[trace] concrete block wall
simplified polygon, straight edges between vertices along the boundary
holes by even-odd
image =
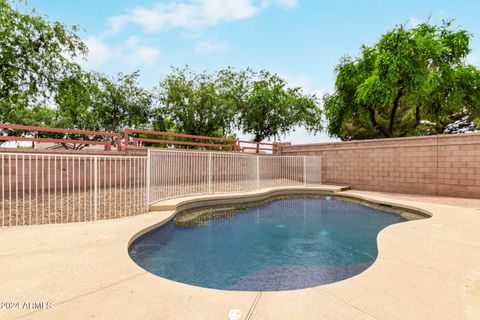
[[[280,144],[278,154],[284,155],[322,155],[322,183],[350,185],[353,189],[444,196],[480,198],[480,134],[459,134],[419,137],[369,140],[346,142],[299,145]]]

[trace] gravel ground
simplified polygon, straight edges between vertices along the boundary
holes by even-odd
[[[38,196],[34,192],[31,196],[27,193],[24,198],[21,194],[17,199],[14,192],[11,196],[7,193],[0,206],[0,226],[8,226],[38,224],[91,221],[95,220],[95,213],[97,220],[116,218],[143,213],[147,211],[145,192],[145,188],[110,188],[97,190],[96,204],[97,210],[95,210],[95,194],[93,190],[81,191],[63,190],[63,192],[49,193],[46,189],[43,195],[40,190]]]
[[[96,198],[94,191],[89,189],[77,190],[50,191],[46,190],[31,193],[18,190],[18,196],[15,190],[11,193],[7,192],[0,196],[0,226],[32,225],[39,224],[76,222],[110,219],[136,215],[148,211],[146,192],[144,187],[131,188],[127,186],[114,188],[98,189]],[[198,194],[209,194],[208,184],[189,184],[191,185],[161,186],[150,189],[151,201],[158,201],[163,199]],[[212,193],[242,192],[251,191],[257,189],[257,184],[255,180],[224,183],[212,182]],[[259,187],[264,188],[283,186],[298,186],[304,184],[301,182],[283,179],[264,180]]]

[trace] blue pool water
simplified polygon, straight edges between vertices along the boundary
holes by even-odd
[[[363,271],[373,263],[377,255],[377,234],[388,225],[405,221],[400,215],[338,200],[304,199],[291,199],[287,200],[277,200],[255,208],[243,210],[232,218],[212,219],[207,224],[189,227],[180,227],[170,222],[142,236],[131,245],[129,252],[132,259],[143,268],[152,273],[165,278],[180,282],[203,287],[232,290],[261,291],[286,290],[309,287],[341,280],[351,277]]]

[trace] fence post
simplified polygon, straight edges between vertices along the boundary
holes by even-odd
[[[145,179],[146,187],[145,185],[146,191],[146,206],[148,207],[150,203],[150,182],[151,176],[150,178],[151,170],[151,150],[149,149],[147,149],[147,154],[146,173],[146,181]],[[126,132],[125,134],[127,135],[128,133]]]
[[[208,192],[209,194],[212,193],[212,153],[208,153]]]
[[[96,155],[94,158],[94,221],[98,220],[97,219],[97,211],[98,211],[97,207],[98,183],[98,158]]]
[[[307,176],[306,161],[306,156],[303,156],[304,160],[304,185],[306,188],[307,184],[307,179],[306,181]]]
[[[260,157],[259,155],[255,156],[257,157],[256,162],[256,167],[257,183],[257,188],[259,191],[260,187],[260,168],[259,161]]]

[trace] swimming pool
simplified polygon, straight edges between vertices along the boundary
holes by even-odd
[[[377,234],[388,225],[405,221],[401,215],[376,209],[358,204],[328,198],[326,199],[289,199],[277,200],[252,208],[245,209],[227,218],[208,219],[207,223],[193,226],[178,226],[171,221],[143,235],[134,241],[129,249],[130,257],[139,265],[151,273],[175,281],[203,287],[230,290],[255,291],[272,291],[305,288],[338,281],[351,277],[367,269],[377,257]]]

